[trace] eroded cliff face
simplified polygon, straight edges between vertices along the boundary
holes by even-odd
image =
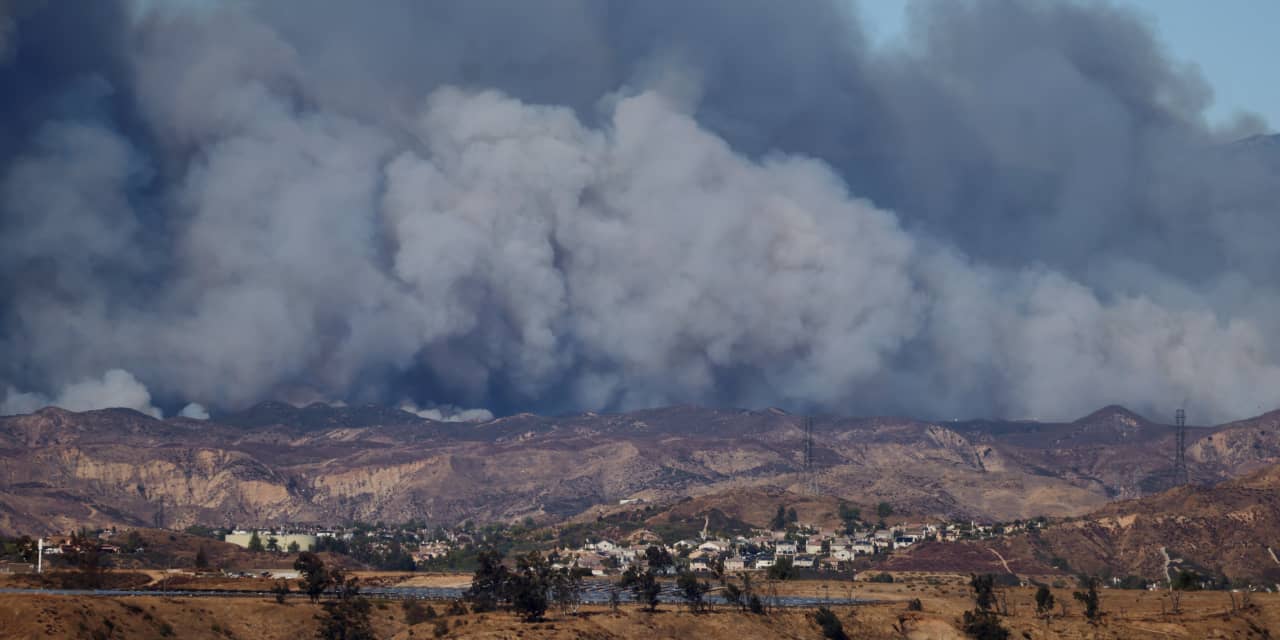
[[[705,410],[685,407],[620,415],[514,416],[478,425],[437,424],[408,414],[394,425],[347,426],[315,407],[307,408],[309,423],[240,426],[180,419],[161,421],[125,409],[75,413],[50,408],[30,415],[0,418],[0,530],[33,532],[87,525],[271,525],[362,520],[405,521],[509,520],[529,515],[558,520],[637,493],[656,498],[709,493],[735,487],[785,488],[802,486],[804,432],[801,419],[776,410],[757,412]],[[863,502],[889,501],[903,512],[1009,520],[1043,515],[1080,515],[1115,499],[1159,490],[1169,467],[1170,429],[1111,411],[1089,421],[1060,425],[1012,423],[939,424],[902,419],[826,419],[815,423],[814,472],[824,493]],[[1280,421],[1272,415],[1196,433],[1188,452],[1197,478],[1224,479],[1280,460]],[[347,408],[343,417],[373,423]]]

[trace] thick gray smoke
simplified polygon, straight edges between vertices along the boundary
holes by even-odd
[[[47,402],[168,408],[198,418],[265,399],[382,402],[459,419],[521,410],[621,409],[681,402],[859,413],[1069,418],[1114,401],[1163,417],[1181,403],[1207,422],[1274,408],[1280,381],[1280,253],[1280,174],[1272,139],[1227,144],[1262,127],[1247,116],[1235,130],[1214,130],[1204,118],[1212,97],[1195,71],[1167,57],[1139,18],[1104,5],[1006,0],[919,3],[902,48],[869,49],[845,2],[552,0],[540,3],[285,0],[157,8],[29,2],[0,6],[0,387],[10,388],[0,412]]]

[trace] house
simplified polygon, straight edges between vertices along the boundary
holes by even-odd
[[[711,570],[705,559],[693,559],[689,564],[689,570],[696,572],[708,572]]]
[[[813,568],[815,565],[815,558],[810,555],[797,555],[793,560],[793,567],[800,568]]]
[[[844,548],[831,551],[830,557],[838,561],[849,561],[854,559],[857,554],[852,550]]]
[[[875,551],[876,547],[871,541],[856,541],[848,546],[849,550],[856,555],[872,555]]]
[[[584,547],[589,550],[594,550],[606,555],[615,555],[619,550],[619,546],[608,540],[601,540],[595,543],[589,544]]]
[[[724,543],[717,541],[707,541],[697,546],[697,550],[706,554],[717,555],[726,551],[727,547]]]
[[[921,536],[913,534],[905,534],[903,535],[899,535],[894,538],[894,543],[895,547],[900,548],[908,547],[915,543],[920,541]]]
[[[793,556],[797,554],[797,546],[794,542],[786,541],[782,541],[775,544],[774,549],[776,555]]]
[[[726,572],[734,572],[743,571],[746,567],[746,560],[740,556],[735,556],[725,559],[724,564],[724,568]]]
[[[775,562],[775,556],[767,554],[762,554],[757,556],[754,562],[755,568],[760,569],[768,568],[774,566]]]

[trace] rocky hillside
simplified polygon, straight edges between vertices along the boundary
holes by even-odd
[[[272,402],[207,422],[180,418],[162,420],[120,409],[75,413],[53,408],[0,419],[0,531],[59,531],[82,525],[277,525],[286,523],[425,519],[438,522],[534,517],[543,523],[565,519],[634,497],[662,500],[746,490],[803,490],[803,418],[778,410],[750,411],[676,407],[619,414],[584,414],[556,417],[517,415],[482,423],[439,423],[385,407],[295,407]],[[1094,511],[1114,499],[1143,496],[1169,486],[1173,430],[1115,406],[1070,423],[998,422],[987,421],[936,423],[908,419],[826,417],[815,419],[814,475],[824,494],[863,504],[890,501],[899,512],[1004,519],[1041,515],[1072,516]],[[1194,479],[1207,484],[1280,462],[1280,412],[1255,419],[1191,432],[1188,453]]]

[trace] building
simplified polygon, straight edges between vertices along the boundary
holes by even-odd
[[[287,551],[295,542],[299,551],[310,551],[316,549],[317,539],[316,535],[304,534],[272,533],[260,531],[256,533],[265,549],[268,544],[269,540],[274,537],[279,551]],[[253,536],[253,532],[237,531],[226,535],[224,541],[247,549]]]

